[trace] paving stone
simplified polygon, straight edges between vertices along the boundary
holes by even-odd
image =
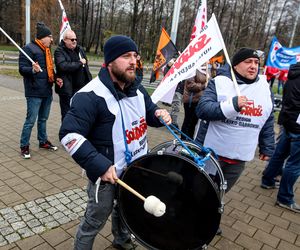
[[[274,248],[274,249],[278,246],[280,239],[278,239],[278,238],[266,233],[267,232],[261,231],[263,230],[258,230],[253,237],[253,238],[258,240]]]
[[[63,193],[59,193],[54,196],[58,199],[65,198],[65,194]]]
[[[9,243],[5,240],[1,241],[0,242],[0,247],[2,247],[8,244]],[[2,237],[2,236],[1,235],[1,237]]]
[[[41,237],[45,239],[51,246],[55,246],[63,242],[71,237],[70,235],[60,228],[55,228],[57,229],[54,229],[41,235]]]
[[[50,215],[46,212],[38,212],[40,213],[36,213],[35,216],[36,218],[41,219],[46,217]]]
[[[49,201],[49,204],[54,207],[55,206],[59,205],[60,203],[61,202],[57,199],[52,199],[54,200]]]
[[[51,196],[47,196],[45,199],[49,202],[57,198],[53,195]]]
[[[35,235],[33,236],[28,238],[21,241],[16,242],[16,243],[20,249],[24,250],[28,250],[32,249],[37,246],[43,243],[44,241],[39,235]],[[66,248],[65,250],[67,250]]]
[[[70,198],[73,202],[74,201],[81,198],[78,194],[74,194],[70,196],[69,195],[69,200]]]
[[[35,219],[28,221],[27,224],[30,228],[33,228],[41,225],[40,221],[36,219]]]
[[[11,224],[11,225],[14,230],[16,230],[26,227],[26,223],[22,221],[17,222]]]
[[[59,224],[61,224],[62,225],[71,221],[69,217],[65,216],[63,217],[58,220]]]
[[[63,211],[67,210],[67,207],[62,204],[60,204],[54,207],[57,209],[57,210],[62,212]]]
[[[5,236],[5,239],[10,243],[20,240],[22,238],[16,233],[12,233],[12,234]]]
[[[5,215],[15,213],[15,210],[13,208],[9,207],[2,209],[0,209],[0,214]]]
[[[4,221],[1,221],[0,225],[0,229],[6,227],[10,225],[8,222],[3,220]]]
[[[26,238],[34,235],[34,231],[33,233],[31,229],[30,231],[30,228],[27,227],[23,228],[22,228],[16,231],[21,235],[22,238]]]
[[[51,222],[55,220],[54,217],[49,215],[49,216],[39,219],[40,222],[44,224],[47,223]]]
[[[44,224],[47,229],[48,229],[57,228],[55,227],[61,226],[59,225],[61,224],[56,221],[50,221],[52,222],[47,222]]]
[[[51,207],[45,210],[50,214],[51,215],[52,215],[58,211],[55,207]]]
[[[37,205],[36,204],[34,201],[30,201],[24,204],[26,207],[26,208],[30,208]]]
[[[32,214],[36,214],[41,212],[44,210],[38,206],[32,206],[34,207],[30,207],[29,210],[30,210]]]
[[[72,200],[67,197],[63,197],[65,198],[60,199],[60,202],[65,205],[70,203],[71,201]]]
[[[280,243],[277,249],[280,250],[299,250],[299,246],[297,246],[288,242],[284,241],[280,241]]]
[[[22,217],[23,221],[27,222],[35,218],[32,214],[27,214],[23,216]]]
[[[38,204],[41,204],[47,201],[43,198],[40,198],[34,201]]]
[[[0,228],[0,233],[2,236],[6,236],[14,232],[14,230],[11,226],[7,226],[7,227]]]
[[[263,244],[263,243],[250,237],[249,236],[242,233],[239,236],[235,242],[236,243],[242,246],[246,249],[256,250],[260,250]]]
[[[294,244],[297,236],[295,233],[289,232],[290,231],[285,229],[278,227],[280,226],[275,226],[271,233],[273,235],[288,242],[293,244],[293,242]]]
[[[58,213],[53,214],[53,216],[55,220],[59,220],[64,217],[66,216],[61,212],[56,212]]]
[[[82,199],[76,199],[78,200],[74,200],[73,202],[78,205],[80,205],[84,203],[84,200]]]
[[[76,193],[72,190],[69,190],[64,192],[65,196],[67,196],[67,197],[72,195]]]
[[[22,216],[30,213],[31,212],[27,209],[19,209],[21,210],[17,210],[18,215]]]
[[[240,221],[236,221],[233,225],[232,228],[236,230],[237,231],[241,232],[251,237],[252,236],[253,236],[257,229],[255,227],[251,226],[250,225]]]
[[[33,227],[32,230],[34,233],[39,234],[40,234],[46,230],[47,229],[43,226],[36,226],[38,227]]]
[[[51,207],[47,202],[43,202],[45,203],[40,204],[40,207],[45,210]]]

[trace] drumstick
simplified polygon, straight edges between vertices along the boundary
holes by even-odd
[[[116,182],[123,187],[139,198],[144,201],[147,199],[139,193],[124,182],[122,180],[118,179],[117,178]]]
[[[147,172],[149,172],[160,176],[164,178],[166,178],[170,181],[179,185],[181,185],[183,181],[183,179],[182,175],[179,174],[173,171],[169,171],[167,174],[163,174],[152,170],[150,169],[145,168],[137,166],[137,168],[138,168]]]
[[[120,185],[142,200],[144,201],[144,208],[148,213],[152,214],[157,217],[163,216],[162,215],[165,213],[166,207],[167,206],[156,197],[152,195],[151,195],[146,198],[143,196],[120,179],[119,179],[114,180]]]

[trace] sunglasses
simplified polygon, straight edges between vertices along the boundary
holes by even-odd
[[[76,39],[78,38],[71,38],[73,39],[67,38],[73,42],[78,40]]]

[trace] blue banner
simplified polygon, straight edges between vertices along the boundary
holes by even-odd
[[[300,46],[298,47],[291,48],[283,47],[278,41],[276,37],[274,37],[271,45],[266,66],[268,66],[280,69],[280,70],[289,69],[289,68],[291,64],[296,64],[298,60],[299,62],[300,60]]]

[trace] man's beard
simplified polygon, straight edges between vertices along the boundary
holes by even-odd
[[[134,82],[136,76],[135,72],[133,75],[126,74],[126,70],[125,72],[121,72],[119,69],[112,67],[112,72],[118,81],[122,82],[126,84]]]

